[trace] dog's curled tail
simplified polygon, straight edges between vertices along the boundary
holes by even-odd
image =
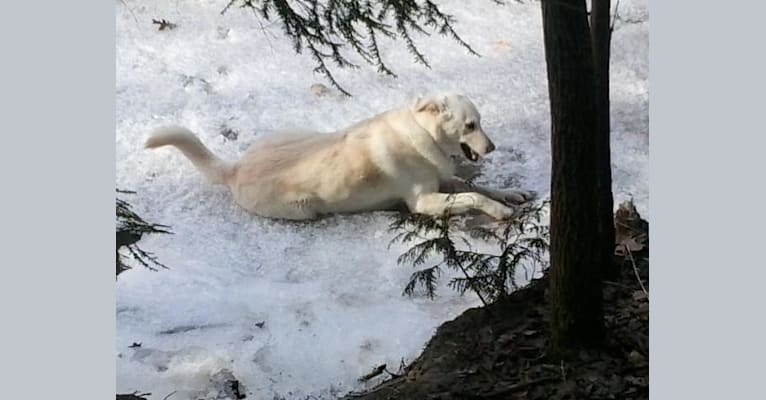
[[[186,128],[178,126],[170,126],[157,129],[150,136],[145,143],[145,148],[151,149],[169,145],[173,146],[182,152],[211,183],[218,184],[226,184],[234,172],[234,166],[222,160],[213,154],[199,139],[195,134]]]

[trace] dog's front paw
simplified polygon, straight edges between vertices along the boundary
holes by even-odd
[[[530,190],[522,190],[523,195],[526,203],[527,202],[528,202],[536,200],[538,198],[538,194],[536,191]]]
[[[516,189],[514,190],[508,190],[500,192],[503,202],[510,204],[520,204],[535,200],[538,196],[537,192],[529,190],[524,190]]]
[[[512,218],[515,214],[514,208],[503,205],[498,203],[488,214],[492,217],[497,220],[506,220]]]

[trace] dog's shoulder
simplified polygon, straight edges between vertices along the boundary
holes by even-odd
[[[386,117],[387,124],[390,128],[390,134],[401,147],[400,152],[410,158],[419,159],[437,171],[440,179],[446,179],[450,177],[454,174],[454,166],[452,161],[449,157],[441,148],[429,131],[419,124],[415,118],[410,108],[402,108],[400,109],[392,110]]]

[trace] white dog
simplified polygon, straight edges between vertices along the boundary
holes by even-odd
[[[228,185],[236,202],[246,210],[265,217],[292,219],[309,219],[325,214],[385,210],[403,202],[413,212],[438,216],[447,211],[454,214],[477,210],[497,219],[510,218],[515,210],[508,205],[526,202],[536,197],[534,192],[519,190],[501,191],[471,186],[454,175],[454,166],[450,156],[462,154],[472,162],[494,150],[495,146],[481,128],[479,113],[473,103],[462,95],[453,94],[416,99],[411,107],[390,110],[335,133],[283,134],[264,139],[252,146],[237,163],[228,163],[213,155],[192,132],[179,126],[158,129],[146,142],[147,149],[169,145],[176,146],[211,182]]]

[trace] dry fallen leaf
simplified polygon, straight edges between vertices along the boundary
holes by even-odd
[[[313,94],[318,97],[320,97],[329,94],[330,90],[328,87],[320,83],[316,83],[311,85],[310,89]]]
[[[499,50],[509,50],[510,48],[510,42],[506,40],[498,40],[493,43],[494,47]]]
[[[615,250],[615,254],[622,256],[626,255],[628,252],[633,253],[639,252],[645,249],[646,245],[646,240],[647,238],[646,234],[639,234],[639,235],[627,237],[620,242]]]
[[[615,213],[615,242],[617,246],[616,253],[621,256],[626,254],[628,251],[633,252],[642,251],[648,247],[648,222],[642,219],[635,206],[631,200],[620,204]]]

